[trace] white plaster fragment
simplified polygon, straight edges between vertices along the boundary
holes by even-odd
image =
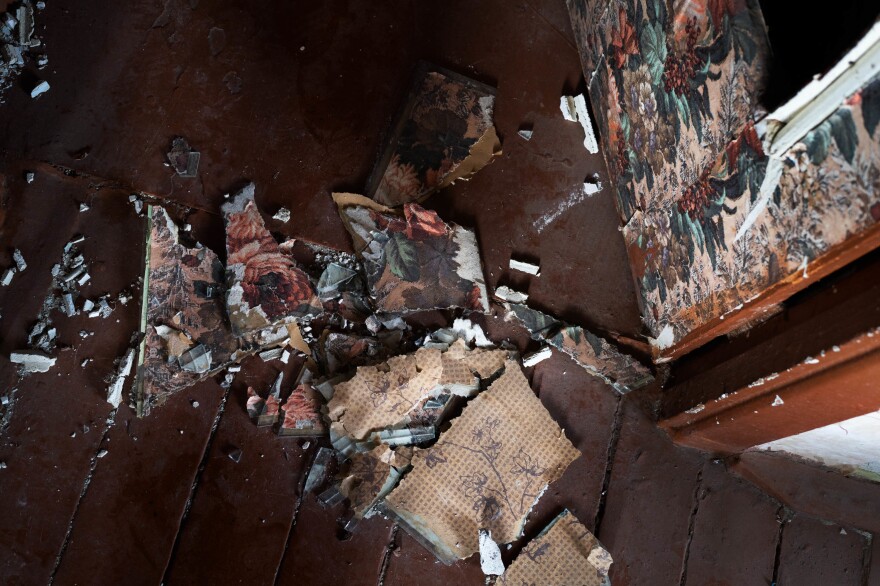
[[[560,106],[563,116],[566,120],[580,123],[584,130],[585,134],[584,145],[588,152],[594,154],[598,154],[598,144],[590,117],[586,102],[586,98],[584,94],[580,94],[575,96],[562,96],[560,99]]]
[[[531,367],[551,357],[553,352],[549,346],[546,346],[537,351],[524,357],[522,362],[524,367]]]
[[[774,400],[771,404],[772,408],[773,407],[784,405],[783,399],[778,395],[777,394]]]
[[[15,274],[17,272],[15,268],[10,267],[4,271],[2,278],[0,281],[0,285],[4,286],[8,286],[12,281]]]
[[[35,98],[42,94],[46,92],[50,89],[50,84],[46,81],[42,81],[35,87],[31,91],[31,98]]]
[[[486,576],[499,576],[504,573],[505,568],[502,560],[499,546],[491,537],[491,533],[484,529],[479,529],[479,540],[480,562],[481,569]]]
[[[15,249],[13,253],[13,259],[16,265],[18,272],[23,272],[28,266],[20,250]]]
[[[135,353],[135,349],[129,349],[121,360],[116,374],[108,389],[107,398],[107,402],[111,404],[114,408],[118,408],[122,399],[122,392],[125,381],[131,372]]]
[[[273,216],[273,219],[286,223],[290,221],[291,217],[291,211],[285,207],[281,207]]]
[[[509,268],[514,270],[535,276],[540,276],[540,266],[530,263],[516,260],[511,258],[509,262]]]
[[[651,344],[661,350],[665,349],[673,345],[675,340],[674,335],[674,330],[671,324],[667,324],[661,331],[657,338],[649,338]]]
[[[472,323],[469,319],[458,318],[454,320],[452,329],[468,343],[474,342],[476,346],[481,348],[490,347],[494,347],[494,343],[487,339],[480,325]]]
[[[518,131],[518,134],[523,140],[528,141],[532,138],[533,134],[533,131],[529,129],[523,129]]]
[[[43,355],[38,353],[24,351],[22,352],[12,352],[10,355],[10,362],[21,365],[22,370],[26,373],[43,372],[48,372],[55,364],[56,358]]]
[[[528,294],[522,293],[509,288],[509,287],[502,285],[495,289],[494,294],[496,298],[509,303],[522,304],[526,303],[529,296]]]

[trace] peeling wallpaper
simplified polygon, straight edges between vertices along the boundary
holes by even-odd
[[[599,1],[569,0],[568,4],[613,185],[642,308],[643,319],[658,351],[675,345],[696,328],[736,310],[777,283],[809,268],[811,263],[834,246],[871,228],[880,218],[880,147],[876,130],[880,109],[880,80],[872,80],[782,156],[781,174],[767,180],[765,201],[758,199],[768,168],[758,121],[764,114],[757,101],[763,87],[769,50],[760,11],[743,0],[627,0]]]

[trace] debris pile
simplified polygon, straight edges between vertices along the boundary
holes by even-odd
[[[2,102],[2,95],[12,85],[26,65],[26,60],[29,58],[35,61],[40,70],[48,64],[48,58],[42,50],[40,39],[35,36],[34,6],[30,0],[22,0],[11,4],[9,10],[0,16],[0,102]],[[33,99],[50,89],[48,81],[38,79],[27,89]],[[38,1],[37,8],[41,8],[45,5]]]

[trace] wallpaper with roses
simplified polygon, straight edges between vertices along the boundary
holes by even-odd
[[[767,203],[758,200],[768,163],[757,126],[764,113],[759,103],[769,56],[763,19],[753,0],[567,0],[612,183],[615,187],[624,235],[640,295],[643,318],[658,351],[675,344],[698,327],[735,310],[776,283],[792,276],[827,250],[876,223],[880,161],[876,128],[876,81],[866,85],[783,156],[783,172]],[[754,223],[742,228],[753,207],[762,206]]]

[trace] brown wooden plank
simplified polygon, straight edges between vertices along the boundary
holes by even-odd
[[[740,452],[748,448],[880,410],[880,387],[875,383],[880,377],[880,330],[872,330],[843,344],[829,348],[815,358],[811,357],[774,377],[759,380],[729,395],[710,402],[699,413],[685,414],[662,423],[678,444],[729,454]],[[773,406],[778,396],[784,403]]]
[[[880,500],[880,484],[863,479],[846,477],[838,471],[799,461],[785,454],[751,451],[741,455],[732,467],[733,471],[756,485],[762,490],[796,511],[875,533],[880,533],[880,516],[877,505]]]
[[[612,583],[624,586],[632,584],[679,584],[682,566],[688,540],[690,518],[698,485],[698,475],[704,460],[695,452],[678,449],[657,429],[631,397],[626,397],[623,403],[621,433],[613,464],[605,512],[600,524],[598,537],[615,560],[611,571]]]
[[[190,492],[224,392],[211,378],[179,393],[145,419],[138,419],[129,407],[122,407],[102,446],[109,453],[100,460],[75,517],[71,537],[55,577],[57,584],[157,584],[161,582]]]
[[[703,483],[689,550],[685,585],[692,586],[730,586],[750,584],[771,584],[773,577],[776,547],[780,527],[777,516],[781,506],[751,485],[730,475],[721,464],[711,464],[704,469]]]
[[[346,533],[340,520],[346,515],[346,508],[341,503],[331,508],[324,508],[318,503],[314,494],[307,494],[303,500],[283,562],[280,566],[276,583],[280,586],[298,586],[304,584],[319,586],[334,586],[338,584],[358,584],[369,585],[378,584],[380,573],[388,546],[391,541],[392,523],[379,515],[360,521],[352,533]]]
[[[106,401],[107,377],[114,370],[113,361],[125,352],[138,322],[137,303],[118,304],[109,318],[89,319],[85,314],[69,318],[60,312],[53,312],[53,323],[58,331],[57,363],[49,372],[31,375],[4,388],[3,394],[13,395],[12,416],[0,442],[0,459],[9,467],[0,471],[0,526],[0,582],[7,584],[45,583],[50,579],[106,427],[112,408]],[[79,247],[89,265],[91,280],[79,290],[95,300],[102,293],[116,294],[135,282],[140,272],[141,220],[135,216],[124,191],[97,188],[82,178],[68,177],[46,165],[23,162],[6,168],[6,209],[3,215],[2,247],[18,247],[24,254],[29,267],[0,292],[0,307],[4,307],[0,336],[0,350],[5,354],[23,347],[51,283],[51,266],[60,261],[64,245],[78,232],[88,237]],[[26,186],[22,175],[27,168],[37,171],[34,183]],[[79,201],[89,201],[93,209],[81,215],[78,210]],[[3,369],[10,378],[13,366],[3,357]],[[79,333],[82,329],[94,334],[82,339]],[[117,246],[120,241],[131,242],[124,250]],[[85,367],[80,365],[86,357],[93,360]],[[130,253],[135,262],[123,262]]]
[[[838,586],[862,586],[866,577],[864,563],[869,541],[867,537],[851,529],[847,530],[841,526],[798,515],[784,528],[780,553],[778,575],[778,586],[799,586],[809,584],[826,584]]]
[[[164,579],[168,584],[226,583],[271,584],[283,553],[299,495],[301,479],[315,450],[316,442],[312,441],[307,449],[303,449],[297,439],[280,439],[268,428],[257,429],[245,411],[248,384],[269,386],[274,378],[274,370],[257,358],[251,358],[234,382],[192,498],[191,508],[185,516]],[[238,455],[239,461],[235,461],[229,454]]]

